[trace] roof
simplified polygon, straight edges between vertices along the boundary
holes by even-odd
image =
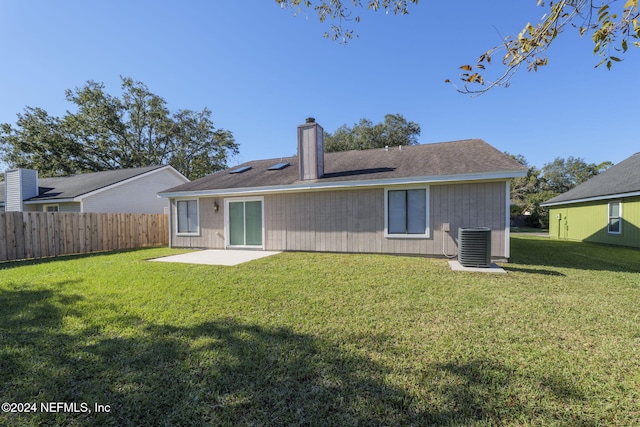
[[[505,179],[526,175],[526,168],[505,154],[479,139],[471,139],[458,141],[367,150],[324,153],[324,175],[316,180],[301,181],[299,177],[299,164],[297,156],[264,160],[251,161],[226,170],[217,172],[197,180],[163,191],[160,195],[166,197],[224,194],[246,192],[294,190],[369,185],[391,183],[464,179]],[[290,163],[287,167],[269,170],[278,163]],[[242,168],[250,167],[242,173],[230,173]]]
[[[640,195],[640,153],[637,153],[572,189],[549,200],[543,203],[542,206],[547,206],[596,200],[600,200]]]
[[[51,201],[67,200],[76,198],[84,195],[113,185],[158,169],[168,167],[165,165],[113,170],[81,174],[64,177],[38,178],[39,195],[27,200],[33,202],[40,201],[44,202]],[[4,185],[0,185],[0,203],[4,203],[5,199],[5,190]]]

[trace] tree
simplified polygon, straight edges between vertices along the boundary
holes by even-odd
[[[526,224],[531,227],[548,229],[549,225],[549,211],[547,207],[542,207],[541,204],[546,201],[558,195],[556,193],[549,190],[544,190],[528,195],[527,200],[527,209]]]
[[[211,117],[211,111],[206,108],[199,112],[188,110],[180,110],[173,115],[174,126],[172,132],[172,143],[173,149],[169,163],[188,177],[201,177],[215,171],[227,168],[228,153],[237,154],[238,151],[231,132],[223,129],[215,129]]]
[[[597,164],[594,163],[588,164],[581,158],[568,157],[566,160],[562,158],[556,158],[553,162],[545,164],[542,169],[543,176],[542,179],[542,189],[552,191],[559,194],[567,191],[595,176],[612,166],[611,162],[607,161]]]
[[[417,123],[407,121],[401,114],[387,114],[384,118],[384,122],[376,124],[367,119],[363,118],[356,124],[351,127],[344,124],[337,129],[333,134],[326,132],[324,142],[325,151],[329,152],[353,150],[361,150],[375,148],[384,148],[385,146],[412,145],[418,144],[417,138],[420,134],[420,127]]]
[[[229,156],[238,153],[238,147],[230,131],[215,128],[211,118],[211,112],[205,108],[200,112],[181,110],[171,114],[164,99],[152,93],[143,83],[134,81],[130,78],[122,77],[122,94],[119,98],[106,93],[102,83],[88,81],[83,87],[66,91],[66,99],[77,107],[76,113],[67,112],[62,118],[52,117],[44,109],[27,107],[24,114],[19,114],[15,128],[7,123],[0,126],[0,148],[2,159],[12,167],[25,167],[37,169],[42,176],[58,176],[84,172],[165,164],[170,164],[190,179],[195,179],[225,167]]]
[[[583,159],[571,157],[567,159],[557,158],[552,162],[545,164],[542,169],[530,166],[523,156],[505,153],[528,168],[527,176],[511,179],[511,194],[512,214],[517,216],[525,214],[527,226],[548,228],[548,209],[540,206],[541,203],[569,190],[604,171],[612,165],[608,160],[599,164],[592,163],[588,165]]]
[[[529,195],[539,192],[541,183],[540,176],[540,170],[534,166],[529,165],[528,161],[521,155],[514,155],[504,152],[524,166],[528,168],[526,176],[512,179],[510,185],[511,192],[510,197],[512,205],[518,206],[520,211],[517,214],[521,214],[529,208],[528,199]]]
[[[8,124],[0,124],[0,148],[2,152],[2,160],[10,167],[21,167],[42,170],[44,176],[68,175],[79,171],[76,165],[82,153],[82,146],[68,136],[63,121],[58,118],[50,116],[46,111],[40,108],[26,107],[23,114],[18,114],[17,129]]]
[[[543,228],[548,228],[548,209],[540,206],[541,203],[555,196],[557,194],[550,191],[542,191],[541,186],[540,169],[530,165],[522,155],[513,155],[506,153],[524,166],[528,167],[527,176],[515,178],[511,180],[511,215],[524,217],[525,224],[530,227]]]
[[[537,4],[546,10],[537,25],[527,23],[519,34],[505,37],[500,45],[493,47],[480,55],[475,65],[462,65],[460,77],[464,85],[460,88],[454,85],[459,92],[469,94],[481,94],[497,86],[508,86],[510,78],[524,65],[530,71],[535,71],[549,63],[545,53],[554,40],[568,27],[576,28],[580,36],[590,35],[594,44],[593,51],[602,58],[597,66],[605,65],[609,70],[615,62],[621,61],[620,54],[627,52],[630,45],[640,48],[640,23],[639,0],[567,0],[549,1],[537,0]],[[368,0],[364,3],[360,0],[275,0],[281,7],[291,9],[298,13],[305,9],[316,11],[321,22],[332,21],[330,30],[325,33],[325,37],[346,42],[354,37],[354,30],[342,25],[348,22],[359,22],[361,17],[353,12],[365,7],[372,11],[382,10],[396,14],[409,14],[409,4],[417,6],[418,0]],[[494,78],[488,80],[483,77],[486,68],[497,55],[505,69]]]

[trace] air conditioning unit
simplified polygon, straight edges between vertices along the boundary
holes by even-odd
[[[491,267],[491,229],[486,227],[469,227],[467,228],[459,228],[458,233],[458,259],[461,265],[468,267]]]

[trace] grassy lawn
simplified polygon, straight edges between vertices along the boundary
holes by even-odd
[[[530,227],[511,227],[510,230],[513,233],[548,233],[549,229],[545,229]]]
[[[115,425],[121,426],[204,425],[289,425],[378,426],[442,425],[487,426],[502,425],[631,426],[640,423],[640,251],[519,236],[512,239],[512,263],[505,265],[508,275],[451,272],[445,260],[389,256],[285,253],[234,267],[200,266],[149,262],[145,259],[179,252],[163,248],[26,263],[0,265],[0,402],[36,402],[38,414],[0,413],[0,425]],[[42,413],[40,405],[47,402],[77,402],[77,412]],[[93,410],[95,403],[109,406],[109,413],[81,412],[83,403]]]

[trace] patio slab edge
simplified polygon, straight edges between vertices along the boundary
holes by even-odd
[[[461,264],[458,260],[449,260],[448,263],[452,271],[457,271],[470,272],[489,273],[506,274],[507,272],[496,264],[492,263],[490,267],[481,268],[475,267],[466,267]]]

